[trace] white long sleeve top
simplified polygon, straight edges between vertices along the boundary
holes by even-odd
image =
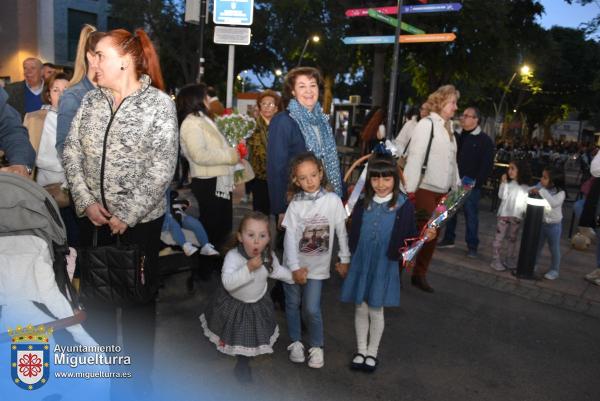
[[[233,298],[246,303],[253,303],[259,301],[266,293],[268,284],[267,278],[271,278],[283,281],[290,284],[294,283],[292,276],[291,271],[280,264],[275,254],[272,254],[273,260],[273,270],[270,274],[264,264],[256,270],[250,272],[247,265],[248,260],[241,255],[237,249],[232,249],[226,255],[222,269],[222,275],[221,277],[224,287]]]
[[[527,205],[528,187],[527,185],[520,185],[514,180],[506,183],[501,183],[498,193],[498,197],[501,199],[501,203],[498,209],[497,215],[500,217],[515,217],[520,219],[523,218]]]
[[[324,280],[330,278],[330,267],[334,238],[337,234],[340,249],[338,255],[342,263],[350,263],[350,252],[348,244],[348,237],[345,222],[347,216],[341,200],[335,193],[329,192],[314,199],[294,199],[288,207],[282,224],[286,229],[284,244],[283,264],[293,271],[304,267],[308,267],[308,279]],[[305,198],[317,195],[304,193]]]
[[[548,224],[560,223],[563,219],[562,210],[562,206],[565,199],[565,192],[563,191],[549,190],[545,188],[541,188],[539,191],[539,195],[545,200],[547,201],[548,205],[545,207],[543,221]]]
[[[49,110],[44,121],[36,162],[37,171],[36,182],[43,186],[56,183],[61,183],[66,182],[66,176],[61,161],[58,156],[58,153],[55,147],[56,141],[57,113],[53,110]]]
[[[600,151],[598,152],[597,152],[591,163],[590,170],[591,175],[595,177],[600,177]]]

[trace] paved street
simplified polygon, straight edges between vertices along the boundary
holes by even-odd
[[[337,301],[341,280],[335,277],[326,284],[323,296],[326,341],[324,369],[316,370],[289,362],[285,348],[288,344],[283,313],[277,312],[282,334],[273,354],[251,360],[252,382],[238,382],[234,373],[235,359],[219,353],[203,335],[198,318],[203,302],[217,281],[205,284],[191,298],[184,293],[184,275],[172,276],[161,298],[156,355],[155,384],[162,399],[174,399],[173,391],[179,400],[384,400],[545,400],[599,400],[600,347],[597,337],[600,332],[600,319],[531,300],[435,273],[430,277],[437,293],[430,295],[409,287],[402,292],[402,307],[386,309],[386,326],[380,350],[380,368],[372,375],[351,371],[346,367],[354,350],[353,307]],[[169,384],[168,388],[161,388],[160,382]]]
[[[565,238],[562,278],[553,283],[516,280],[507,274],[493,272],[487,267],[490,257],[487,248],[494,216],[486,205],[482,205],[482,243],[479,260],[466,259],[459,239],[456,249],[436,251],[429,280],[437,292],[428,295],[408,285],[402,291],[402,307],[385,309],[386,326],[380,349],[380,367],[374,375],[350,371],[347,366],[355,347],[352,305],[338,302],[341,280],[335,276],[324,286],[323,303],[326,343],[324,369],[315,370],[288,362],[285,316],[277,311],[281,334],[273,355],[251,359],[251,381],[236,376],[234,358],[220,354],[204,336],[198,319],[203,303],[218,283],[215,275],[209,283],[202,283],[193,295],[186,294],[185,286],[186,272],[169,277],[159,303],[159,322],[156,352],[155,389],[162,399],[243,400],[485,400],[570,400],[600,400],[598,379],[600,372],[600,317],[598,310],[600,287],[591,286],[582,280],[582,273],[593,268],[593,251],[582,252],[570,251]],[[457,239],[463,238],[464,223],[459,219]],[[239,218],[247,205],[236,206],[235,215]]]

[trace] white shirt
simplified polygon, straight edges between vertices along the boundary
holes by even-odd
[[[397,147],[401,156],[404,153],[409,141],[411,138],[415,128],[418,122],[416,116],[414,116],[404,124],[400,132],[394,141]]]
[[[37,171],[36,182],[43,186],[55,183],[62,183],[66,181],[65,173],[57,151],[55,146],[56,142],[57,112],[49,110],[44,121],[36,162]]]
[[[527,185],[519,185],[515,179],[507,183],[501,183],[498,193],[498,197],[502,200],[498,210],[497,215],[501,217],[515,217],[521,219],[525,213],[527,205],[528,187]]]
[[[290,284],[294,283],[290,270],[283,267],[279,262],[275,254],[272,252],[273,262],[272,264],[273,270],[270,274],[264,265],[256,270],[250,272],[247,265],[248,260],[241,255],[237,249],[232,249],[226,255],[222,269],[222,282],[226,290],[233,298],[246,303],[253,303],[259,301],[263,297],[267,290],[267,278],[269,277],[286,282]]]
[[[297,270],[302,267],[308,267],[308,279],[324,280],[330,277],[330,266],[334,237],[337,233],[340,250],[338,254],[342,263],[350,263],[350,253],[348,243],[348,237],[345,224],[346,213],[341,200],[335,193],[328,192],[314,200],[293,200],[288,207],[282,224],[285,229],[283,264],[293,271]]]
[[[592,161],[591,163],[590,170],[591,175],[595,177],[600,177],[600,150],[595,156]]]

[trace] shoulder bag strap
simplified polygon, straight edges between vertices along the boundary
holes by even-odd
[[[412,136],[407,143],[402,154],[403,157],[407,152],[409,146],[412,139]]]
[[[424,161],[421,170],[422,177],[425,173],[427,168],[429,156],[433,138],[434,136],[434,124],[433,120],[429,119],[432,123],[430,134],[430,136],[428,144]]]

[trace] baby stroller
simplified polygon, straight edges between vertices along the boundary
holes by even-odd
[[[72,313],[79,309],[76,292],[67,273],[66,256],[69,252],[67,245],[65,228],[54,199],[38,184],[21,176],[9,173],[0,173],[0,248],[0,257],[4,259],[0,266],[0,305],[5,306],[16,300],[31,301],[43,304],[57,319],[71,319],[53,323],[58,329],[83,321],[85,313]],[[40,279],[51,279],[46,282],[40,282]]]
[[[0,173],[0,331],[27,325],[52,327],[55,331],[64,328],[69,332],[76,343],[86,346],[98,346],[96,342],[83,328],[80,323],[85,319],[85,313],[79,309],[76,292],[71,283],[67,269],[66,256],[69,252],[64,224],[60,216],[58,207],[54,200],[41,186],[26,178],[10,173]],[[108,397],[108,383],[99,381],[92,383],[87,379],[61,381],[52,376],[52,369],[60,370],[59,366],[53,366],[53,359],[50,355],[50,380],[34,392],[41,398],[53,394],[62,394],[64,399],[77,399],[76,394],[85,386],[92,385],[94,393],[101,399]],[[4,361],[11,359],[10,335],[0,332],[0,359]],[[5,362],[0,369],[0,377],[11,380],[11,364]],[[10,394],[14,391],[18,395],[23,393],[23,389],[9,383],[1,387]],[[55,345],[63,339],[52,335],[49,339],[51,356]],[[95,370],[107,370],[103,367]],[[16,399],[8,395],[7,399]]]

